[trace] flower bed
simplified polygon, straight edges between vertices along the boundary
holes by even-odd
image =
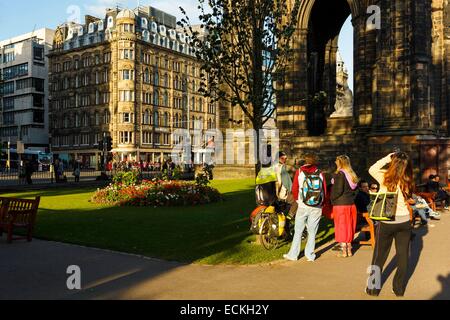
[[[176,181],[144,181],[140,184],[134,185],[127,185],[119,183],[113,184],[103,189],[99,189],[93,196],[91,200],[93,203],[120,206],[150,206],[154,207],[173,206],[199,205],[217,202],[223,199],[218,190],[207,186],[203,186],[188,182]]]

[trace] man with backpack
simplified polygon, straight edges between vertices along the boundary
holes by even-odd
[[[297,261],[300,253],[302,237],[303,232],[306,226],[308,233],[308,237],[305,252],[305,256],[309,262],[314,262],[316,258],[315,252],[315,243],[320,221],[322,217],[322,210],[327,194],[327,186],[324,174],[318,169],[317,165],[318,159],[316,155],[308,154],[305,157],[305,165],[300,168],[296,173],[293,183],[292,190],[292,194],[298,205],[298,210],[296,216],[295,233],[292,245],[289,253],[284,255],[284,259],[292,261]]]

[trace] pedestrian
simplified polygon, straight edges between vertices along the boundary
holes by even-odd
[[[26,181],[28,185],[32,185],[32,175],[34,172],[33,164],[32,164],[30,160],[29,162],[28,159],[25,163],[25,175]]]
[[[80,177],[81,173],[80,169],[80,165],[81,164],[77,163],[76,162],[74,170],[73,175],[75,178],[75,182],[78,183],[80,182]]]
[[[357,219],[357,210],[355,203],[356,190],[358,185],[358,178],[351,165],[349,157],[345,155],[341,155],[336,158],[336,162],[337,170],[334,176],[334,181],[331,193],[331,200],[333,207],[333,214],[335,226],[335,241],[340,244],[341,249],[338,256],[344,258],[353,256],[352,245],[356,231]]]
[[[279,161],[275,166],[275,170],[277,175],[277,182],[276,186],[277,194],[277,198],[280,200],[286,201],[290,207],[288,217],[292,219],[294,218],[298,208],[298,205],[292,194],[292,187],[293,185],[291,176],[287,167],[287,160],[288,158],[286,153],[280,152],[278,157]]]
[[[293,196],[299,206],[296,214],[295,231],[294,238],[289,253],[283,256],[285,260],[297,261],[300,253],[303,232],[306,226],[308,233],[308,237],[305,249],[305,256],[309,262],[314,262],[316,258],[315,249],[317,232],[319,227],[319,223],[322,217],[322,209],[327,192],[326,183],[324,175],[317,166],[318,158],[315,154],[307,154],[305,157],[305,165],[300,168],[296,173],[293,183],[292,190]]]
[[[409,251],[412,229],[411,221],[412,217],[407,202],[411,199],[415,187],[411,160],[407,154],[403,152],[399,152],[390,154],[377,162],[370,168],[369,172],[376,180],[380,185],[380,192],[397,192],[398,196],[394,219],[390,221],[380,221],[376,228],[376,243],[373,255],[372,264],[372,272],[381,277],[384,265],[388,257],[394,238],[395,240],[396,253],[395,266],[397,269],[393,282],[393,292],[398,297],[404,296],[406,285],[406,278],[408,269]],[[367,295],[378,296],[381,290],[381,279],[379,278],[374,281],[370,277],[366,291]],[[382,169],[388,165],[387,170]]]

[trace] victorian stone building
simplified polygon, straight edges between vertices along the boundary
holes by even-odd
[[[298,26],[293,39],[295,54],[284,95],[278,98],[277,125],[281,132],[282,146],[294,159],[307,151],[319,152],[325,165],[331,166],[336,155],[346,152],[353,160],[360,174],[364,176],[370,164],[397,147],[410,153],[414,161],[418,180],[435,171],[446,180],[450,166],[448,162],[450,151],[450,8],[448,0],[301,0]],[[336,64],[339,34],[344,23],[350,15],[354,29],[354,102],[353,113],[347,117],[330,117],[335,112],[337,83]],[[320,92],[326,92],[326,99],[319,103],[313,98]]]
[[[50,54],[50,118],[52,151],[61,159],[69,162],[75,160],[81,161],[87,166],[96,167],[100,160],[99,142],[106,135],[113,137],[113,153],[116,161],[132,160],[159,161],[169,157],[173,148],[182,138],[171,134],[178,129],[199,130],[205,134],[203,140],[194,142],[194,153],[201,149],[208,140],[207,131],[216,128],[218,120],[216,107],[197,92],[200,87],[200,64],[196,59],[185,35],[176,30],[176,18],[151,7],[140,7],[134,10],[109,9],[102,18],[86,16],[84,26],[73,23],[60,25],[56,31],[53,49]]]

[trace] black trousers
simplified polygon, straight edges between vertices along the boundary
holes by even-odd
[[[394,224],[378,223],[376,231],[376,243],[373,256],[372,265],[378,267],[383,273],[383,268],[389,255],[394,238],[395,240],[397,270],[393,282],[393,289],[396,294],[403,295],[406,288],[406,279],[408,268],[409,254],[409,250],[411,238],[412,227],[410,221],[399,224]]]

